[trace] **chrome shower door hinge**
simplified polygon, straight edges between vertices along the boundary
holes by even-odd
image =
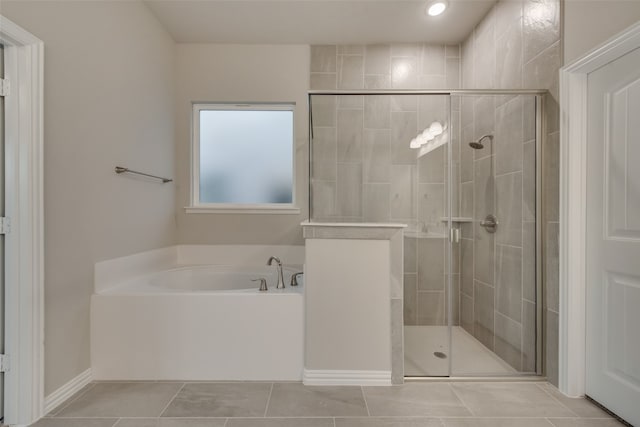
[[[9,95],[9,93],[10,87],[9,80],[5,79],[0,79],[0,96],[5,96]]]
[[[0,354],[0,373],[8,372],[10,368],[8,355],[2,354]]]
[[[9,234],[11,230],[11,222],[9,217],[0,217],[0,235],[5,234]]]
[[[460,239],[460,232],[459,228],[451,228],[450,231],[450,241],[453,243],[459,243]]]

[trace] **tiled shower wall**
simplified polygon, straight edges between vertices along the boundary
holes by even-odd
[[[452,105],[452,127],[448,117],[449,96],[370,96],[313,96],[311,105],[313,122],[312,179],[312,218],[316,221],[343,222],[398,222],[410,224],[404,240],[404,320],[406,325],[444,325],[447,321],[445,282],[445,237],[442,219],[445,215],[445,178],[447,174],[446,145],[419,157],[419,150],[409,148],[409,141],[436,119],[448,128],[446,137],[452,139],[454,147],[459,145],[459,104]],[[348,46],[323,45],[311,47],[311,90],[360,89],[432,89],[457,88],[460,84],[460,46],[408,44]],[[454,288],[453,323],[459,324],[458,268],[456,263],[453,278]]]
[[[551,93],[545,98],[546,115],[545,162],[542,169],[545,180],[544,196],[545,208],[543,215],[546,232],[544,238],[545,260],[545,293],[544,308],[546,372],[550,382],[557,384],[558,352],[558,219],[559,195],[558,170],[559,148],[558,71],[561,64],[560,19],[560,0],[500,0],[462,44],[462,87],[467,88],[519,88],[548,89]],[[488,345],[493,337],[493,348],[509,361],[516,362],[518,351],[526,353],[528,344],[521,329],[531,316],[530,287],[526,283],[532,276],[526,240],[531,231],[531,218],[525,205],[522,211],[523,229],[522,260],[518,273],[517,261],[507,267],[518,255],[517,246],[505,243],[492,245],[486,241],[477,241],[478,232],[468,231],[465,237],[471,240],[463,244],[463,266],[473,257],[473,266],[496,265],[496,277],[491,277],[489,272],[483,277],[489,283],[474,281],[484,273],[476,271],[472,289],[467,271],[463,269],[462,324],[475,333],[478,327],[484,343]],[[486,131],[499,132],[499,120],[519,108],[520,101],[512,100],[507,103],[479,99],[463,104],[463,123],[473,116],[473,123],[487,126]],[[518,297],[516,290],[505,295],[506,299],[500,297],[501,282],[519,274],[525,279],[521,292],[523,303],[519,312],[516,308]],[[517,188],[517,171],[509,180],[496,177],[497,197],[503,200],[518,200],[516,195],[500,196],[503,192],[511,192]],[[467,192],[471,191],[468,182],[473,181],[475,186],[484,169],[479,158],[474,158],[474,165],[479,166],[472,180],[468,175],[463,180]],[[494,149],[496,168],[504,151],[497,141]],[[522,368],[527,370],[531,367],[529,358],[521,357]],[[482,199],[475,198],[475,211],[481,210]],[[526,187],[527,173],[523,164],[522,179]],[[528,138],[528,126],[524,125],[524,141]],[[523,150],[532,150],[525,142]],[[495,204],[500,216],[500,202]],[[473,130],[474,136],[478,134],[476,125]],[[473,131],[467,126],[467,134]]]

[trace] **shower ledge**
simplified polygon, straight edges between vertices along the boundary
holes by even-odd
[[[378,223],[356,222],[321,222],[305,221],[301,223],[301,226],[306,227],[350,227],[373,228],[403,228],[407,227],[407,224],[399,223]]]
[[[467,217],[452,217],[451,220],[452,222],[459,223],[468,223],[473,222],[473,218]],[[444,222],[448,222],[450,218],[446,217],[441,217],[441,221]]]
[[[416,231],[410,230],[405,230],[404,233],[404,237],[414,238],[421,239],[441,239],[445,238],[445,235],[443,234],[427,232]]]
[[[312,238],[337,239],[381,239],[386,240],[391,238],[400,230],[407,227],[407,224],[393,223],[342,223],[320,222],[313,222],[305,221],[301,223],[303,230],[303,236],[305,239]]]

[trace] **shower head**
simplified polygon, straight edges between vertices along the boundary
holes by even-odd
[[[483,149],[484,147],[483,143],[482,142],[485,138],[489,138],[491,142],[492,140],[493,142],[493,135],[489,134],[480,137],[477,141],[473,141],[469,143],[469,146],[474,149]]]

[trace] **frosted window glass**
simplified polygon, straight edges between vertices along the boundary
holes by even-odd
[[[293,111],[218,110],[200,110],[200,203],[253,204],[292,204],[293,168]]]

